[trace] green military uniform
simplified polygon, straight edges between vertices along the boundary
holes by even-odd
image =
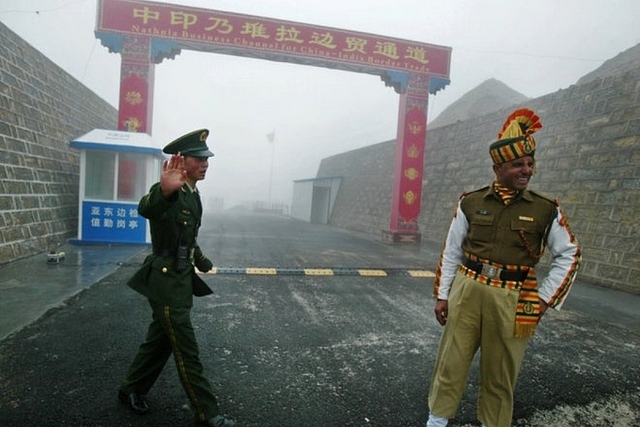
[[[198,193],[186,183],[167,198],[162,195],[160,183],[156,183],[140,201],[138,207],[139,214],[149,220],[153,249],[153,253],[146,258],[142,266],[128,282],[129,286],[148,298],[152,311],[152,320],[146,337],[121,385],[120,392],[127,395],[134,393],[144,396],[151,388],[160,374],[169,357],[173,354],[180,379],[199,421],[206,421],[218,415],[219,410],[209,382],[203,375],[203,367],[199,357],[199,349],[190,318],[193,295],[201,296],[212,292],[194,271],[194,264],[200,271],[209,271],[212,265],[199,248],[196,239],[202,216],[202,209]],[[165,152],[204,157],[212,155],[200,141],[194,140],[190,134],[165,147]],[[194,144],[200,151],[187,151]]]
[[[131,287],[145,296],[152,302],[175,307],[191,307],[194,281],[198,285],[202,285],[194,272],[193,265],[188,261],[186,270],[180,271],[176,269],[178,247],[187,247],[187,259],[192,261],[199,270],[207,271],[211,268],[210,261],[205,257],[197,243],[196,239],[202,215],[198,194],[186,184],[168,200],[163,198],[158,182],[141,200],[138,207],[138,213],[149,220],[154,254],[146,258],[141,269],[128,281]],[[197,291],[196,295],[201,296]]]

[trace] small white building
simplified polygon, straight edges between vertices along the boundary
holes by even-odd
[[[291,209],[291,217],[308,222],[313,223],[327,224],[329,220],[339,189],[342,178],[338,176],[329,176],[298,180],[294,181],[293,195]]]
[[[137,133],[109,130],[96,129],[70,142],[70,146],[80,150],[79,214],[78,239],[73,243],[112,243],[147,244],[151,242],[146,219],[138,216],[137,207],[142,196],[147,193],[151,185],[158,181],[164,156],[161,149],[154,147],[151,137],[145,133]]]

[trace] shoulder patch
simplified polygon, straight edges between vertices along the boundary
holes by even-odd
[[[534,195],[541,198],[546,200],[552,203],[557,206],[558,204],[559,206],[559,202],[557,198],[553,198],[551,197],[536,191],[528,189],[529,192]]]
[[[472,191],[466,192],[466,191],[461,194],[460,199],[468,195],[480,192],[484,192],[488,190],[490,186],[486,186]]]

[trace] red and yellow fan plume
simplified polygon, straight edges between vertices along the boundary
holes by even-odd
[[[533,111],[526,108],[522,108],[515,111],[508,117],[504,124],[502,129],[498,134],[498,138],[499,140],[511,138],[516,138],[524,136],[529,136],[543,127],[539,117]]]

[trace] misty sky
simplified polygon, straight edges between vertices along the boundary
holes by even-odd
[[[206,180],[199,185],[207,197],[224,197],[226,207],[245,201],[259,200],[290,203],[294,180],[315,177],[321,158],[395,138],[399,97],[376,76],[329,69],[183,50],[174,60],[165,60],[156,66],[152,138],[159,148],[182,134],[207,126],[211,131],[209,146],[215,154]],[[268,0],[165,0],[170,3],[274,18],[382,35],[452,47],[451,84],[429,100],[429,121],[459,97],[489,78],[496,78],[527,97],[536,97],[566,88],[610,58],[640,42],[640,0],[439,0]],[[0,0],[0,21],[116,108],[119,101],[120,54],[110,54],[94,36],[97,0]],[[275,130],[275,145],[269,145],[266,135]]]

